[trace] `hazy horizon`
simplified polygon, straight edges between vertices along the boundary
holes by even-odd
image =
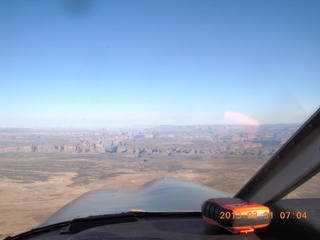
[[[245,124],[197,124],[193,125],[137,125],[125,126],[115,127],[117,126],[111,127],[56,127],[0,127],[0,131],[11,131],[9,130],[16,131],[29,131],[27,130],[36,131],[93,131],[116,130],[146,130],[162,128],[175,128],[202,127],[253,127],[253,126]],[[296,122],[298,123],[280,123],[262,124],[258,126],[258,129],[261,125],[261,127],[266,126],[280,126],[284,125],[291,126],[300,126],[304,123],[300,122]]]

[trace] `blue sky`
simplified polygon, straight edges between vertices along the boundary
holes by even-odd
[[[260,123],[293,123],[305,121],[320,105],[320,1],[314,1],[159,1],[93,1],[77,0],[43,1],[24,1],[9,0],[0,2],[0,127],[72,127],[103,128],[139,125],[184,124],[219,124],[229,122],[225,113],[233,113],[251,118]]]

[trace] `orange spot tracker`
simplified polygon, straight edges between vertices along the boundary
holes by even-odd
[[[236,198],[212,198],[205,201],[202,205],[202,215],[203,219],[209,223],[217,226],[222,227],[233,233],[245,233],[252,232],[256,229],[261,228],[268,226],[271,220],[271,216],[269,208],[266,206],[251,202],[246,201]]]

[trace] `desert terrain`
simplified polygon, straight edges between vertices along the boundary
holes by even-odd
[[[0,129],[0,238],[10,235],[14,235],[36,227],[64,205],[88,191],[107,188],[126,188],[141,185],[160,177],[175,177],[206,185],[234,195],[241,187],[279,148],[297,129],[297,125],[265,125],[256,130],[246,126],[165,126],[147,129],[60,130],[26,129]],[[320,189],[319,185],[320,177],[318,174],[304,186],[291,193],[288,197],[311,197],[319,196]]]

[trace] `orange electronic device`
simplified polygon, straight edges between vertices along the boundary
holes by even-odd
[[[255,203],[246,201],[236,198],[212,198],[205,201],[202,205],[202,215],[203,219],[211,224],[224,228],[233,233],[245,233],[252,232],[256,229],[261,228],[268,226],[271,220],[270,211],[268,207]]]

